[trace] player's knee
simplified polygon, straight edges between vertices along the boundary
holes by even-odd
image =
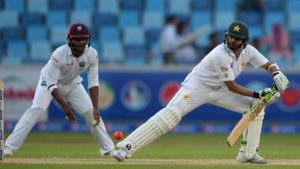
[[[170,130],[176,126],[180,121],[182,117],[180,112],[175,109],[168,107],[161,109],[156,115],[151,118],[156,125],[160,130],[163,134],[164,133]]]
[[[82,113],[81,114],[80,112],[81,116],[83,116],[87,124],[90,126],[94,125],[94,122],[93,109],[89,109],[91,110],[88,110]]]
[[[37,106],[33,107],[33,106],[31,107],[27,110],[25,112],[22,117],[24,118],[22,119],[26,122],[24,123],[29,123],[34,122],[34,123],[39,119],[40,119],[45,112],[45,110],[44,109],[40,107],[35,107]]]

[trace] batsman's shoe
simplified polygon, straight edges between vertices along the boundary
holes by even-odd
[[[267,162],[267,160],[259,155],[257,152],[252,159],[247,159],[245,156],[244,151],[239,151],[238,156],[236,158],[237,161],[243,163],[247,163],[262,164],[266,164]]]
[[[116,153],[116,149],[115,151],[114,149],[110,151],[103,154],[101,155],[104,156],[109,157],[110,156],[114,156],[112,155]]]
[[[8,147],[4,147],[4,154],[2,155],[7,156],[14,156],[15,155],[15,151]]]
[[[112,156],[118,161],[121,162],[125,161],[126,158],[127,160],[127,154],[125,150],[124,149],[120,149],[116,151],[115,152]]]
[[[254,157],[250,160],[249,161],[250,163],[261,164],[266,164],[267,162],[267,160],[259,155],[259,154],[256,153]]]

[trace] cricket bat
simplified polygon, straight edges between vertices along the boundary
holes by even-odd
[[[256,117],[269,101],[274,93],[276,92],[276,88],[272,88],[272,92],[269,93],[262,98],[254,105],[251,108],[238,122],[233,129],[229,135],[227,139],[227,145],[230,147],[232,147],[236,142],[237,141],[244,131],[249,125],[252,120]]]

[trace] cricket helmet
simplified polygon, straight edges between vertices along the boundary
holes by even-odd
[[[249,40],[249,32],[248,27],[244,22],[240,21],[236,21],[231,23],[225,32],[225,42],[228,42],[227,38],[229,37],[227,36],[233,36],[231,37],[239,38],[243,40],[242,47],[244,48],[246,47]]]
[[[90,38],[91,36],[87,27],[87,26],[81,23],[78,23],[71,25],[68,31],[67,37],[68,43],[68,45],[71,49],[72,53],[75,57],[78,57],[82,55],[87,45],[88,45],[89,48],[90,42]]]

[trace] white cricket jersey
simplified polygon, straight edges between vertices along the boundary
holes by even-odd
[[[230,81],[235,79],[244,70],[248,63],[252,65],[252,66],[256,68],[262,66],[269,61],[256,49],[252,46],[248,44],[246,48],[242,50],[240,55],[238,59],[237,59],[232,51],[228,48],[226,44],[222,43],[216,47],[208,54],[202,59],[200,63],[198,63],[185,79],[182,84],[193,88],[197,88],[203,84],[207,86],[215,87],[216,88],[224,86],[224,81]]]
[[[48,87],[48,91],[51,93],[54,88],[57,88],[57,85],[60,84],[67,85],[76,82],[80,82],[83,80],[79,75],[85,71],[89,72],[88,73],[88,88],[99,85],[98,72],[98,56],[97,52],[94,48],[90,47],[86,47],[86,48],[82,56],[75,58],[72,54],[71,50],[67,44],[61,46],[54,51],[50,59],[41,71],[40,79],[45,80],[46,82],[46,86]]]

